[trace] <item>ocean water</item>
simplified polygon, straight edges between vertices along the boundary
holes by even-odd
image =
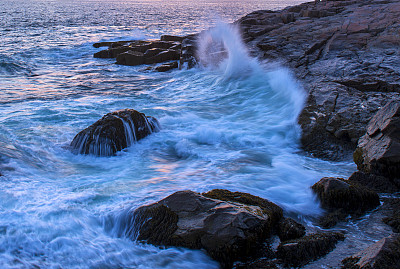
[[[154,202],[178,190],[188,189],[201,192],[217,188],[248,192],[269,199],[283,207],[285,211],[305,219],[319,215],[321,211],[309,187],[323,176],[347,176],[356,169],[352,163],[332,163],[308,157],[299,148],[300,129],[296,120],[305,102],[306,92],[289,70],[272,63],[262,63],[248,55],[237,30],[227,24],[254,10],[282,8],[300,1],[216,1],[159,0],[125,1],[17,1],[0,1],[0,154],[0,207],[0,268],[218,268],[218,264],[211,260],[204,252],[177,248],[160,248],[132,241],[115,233],[124,215],[142,205]],[[230,56],[218,65],[160,73],[146,71],[144,66],[132,67],[114,65],[114,59],[94,59],[92,54],[99,50],[92,47],[93,42],[157,38],[162,34],[182,35],[199,32],[212,26],[217,26],[199,40],[205,48],[209,35],[223,42]],[[163,129],[111,158],[75,155],[65,149],[76,134],[109,112],[126,108],[132,108],[158,119]],[[207,60],[207,50],[202,54]]]

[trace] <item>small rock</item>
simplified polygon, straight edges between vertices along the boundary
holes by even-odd
[[[305,235],[305,228],[302,224],[298,223],[292,219],[290,218],[282,218],[278,225],[278,234],[281,241],[285,241],[299,238]]]
[[[162,35],[160,39],[162,41],[167,41],[182,42],[184,38],[185,37],[178,36],[166,35]]]
[[[341,233],[337,233],[333,232],[331,233],[318,233],[306,236],[299,239],[291,240],[283,242],[278,246],[277,253],[278,258],[280,258],[285,266],[290,266],[299,267],[304,265],[311,261],[323,256],[333,250],[336,244],[340,240],[344,240],[345,236]]]
[[[159,130],[159,123],[155,118],[151,117],[132,109],[124,109],[107,114],[99,120],[87,128],[78,133],[74,138],[70,145],[72,152],[78,154],[90,154],[98,156],[111,156],[123,149],[142,139],[150,134]]]
[[[345,269],[400,269],[400,234],[394,234],[384,238],[370,246],[364,250],[356,254],[351,257],[347,258],[342,261],[343,266],[341,268]]]
[[[348,212],[352,212],[363,211],[367,210],[372,209],[379,205],[379,196],[374,192],[360,186],[349,184],[351,182],[345,182],[343,179],[330,177],[323,178],[312,186],[312,190],[316,193],[318,197],[321,202],[322,207],[329,209],[343,209]]]
[[[174,62],[163,64],[155,68],[156,71],[161,72],[165,72],[173,69],[178,68],[178,62],[174,61],[176,62]]]

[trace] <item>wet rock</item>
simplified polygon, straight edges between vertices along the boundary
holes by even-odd
[[[143,53],[135,51],[128,51],[118,55],[116,58],[116,63],[121,65],[125,65],[132,66],[141,65],[145,63],[145,57]]]
[[[178,60],[180,59],[180,55],[177,51],[173,50],[166,50],[159,53],[158,54],[148,58],[145,58],[145,63],[147,64],[151,64],[164,62],[169,61]]]
[[[125,41],[109,42],[101,42],[95,43],[94,42],[93,47],[97,48],[104,47],[115,47],[124,45],[129,43],[136,42],[133,40],[131,41]]]
[[[400,234],[394,234],[384,238],[372,245],[366,249],[342,261],[342,268],[351,269],[359,269],[363,268],[368,269],[400,269]]]
[[[277,253],[278,258],[282,260],[282,263],[286,266],[300,267],[312,261],[325,255],[335,248],[336,243],[340,240],[344,240],[345,236],[341,233],[337,233],[334,232],[330,233],[318,233],[306,236],[299,239],[291,240],[283,242],[278,246]]]
[[[299,238],[305,235],[305,228],[302,224],[298,223],[292,219],[290,218],[282,218],[278,225],[278,234],[281,241],[285,241]]]
[[[385,199],[384,202],[384,207],[388,209],[386,210],[389,211],[386,217],[381,220],[386,224],[392,227],[393,231],[396,233],[400,233],[400,200],[399,198],[396,198],[392,199]]]
[[[166,35],[162,35],[160,39],[162,41],[167,41],[182,42],[184,38],[185,37],[178,36]]]
[[[400,190],[400,179],[394,180],[395,179],[390,179],[386,177],[369,173],[365,173],[361,171],[356,171],[347,179],[349,180],[347,181],[356,183],[356,184],[364,186],[369,189],[379,193],[390,193],[399,192]]]
[[[146,50],[146,52],[144,53],[144,57],[146,58],[149,58],[154,56],[162,52],[166,51],[165,49],[157,48],[153,48]]]
[[[365,188],[345,181],[343,179],[330,177],[323,178],[312,186],[312,190],[316,193],[318,197],[321,202],[322,207],[328,209],[343,209],[348,212],[353,212],[369,210],[374,208],[379,205],[379,197],[376,193]]]
[[[74,138],[70,145],[71,151],[76,154],[90,154],[98,156],[111,156],[123,149],[142,139],[150,134],[159,130],[159,123],[155,118],[151,117],[132,109],[125,109],[106,114],[99,120],[87,128],[78,133]]]
[[[163,64],[155,68],[156,71],[161,72],[165,72],[173,69],[178,68],[178,62],[173,62],[169,63]]]
[[[268,237],[279,220],[276,216],[281,216],[282,210],[277,206],[267,200],[244,193],[234,193],[222,190],[215,190],[203,195],[190,191],[179,191],[154,204],[138,208],[131,216],[127,223],[135,223],[135,229],[127,228],[128,236],[134,239],[147,241],[148,243],[157,245],[178,246],[196,249],[205,249],[211,257],[220,262],[223,268],[231,268],[234,261],[249,255]],[[207,197],[223,193],[223,198],[233,197],[234,201],[224,201]]]
[[[100,51],[94,54],[94,58],[116,58],[119,54],[133,50],[132,49],[132,48],[128,46],[122,46],[120,47],[112,48],[105,50]]]
[[[316,157],[333,160],[349,159],[356,147],[359,138],[365,134],[367,124],[379,107],[383,106],[389,99],[400,101],[400,90],[398,78],[400,74],[400,24],[398,20],[400,13],[398,2],[394,0],[382,1],[367,0],[362,2],[350,1],[324,1],[324,3],[305,3],[276,12],[262,11],[254,12],[235,22],[242,28],[243,37],[247,42],[249,48],[258,49],[260,58],[282,62],[293,69],[295,74],[302,82],[310,96],[302,113],[298,119],[303,132],[301,141],[304,149]]]
[[[189,36],[184,39],[181,44],[180,65],[181,67],[192,68],[196,66],[197,64],[196,52],[197,50],[197,35],[192,35],[194,36]]]
[[[400,100],[395,101],[391,101],[378,111],[368,124],[367,131],[365,135],[359,140],[358,146],[354,154],[354,160],[359,170],[368,173],[385,176],[390,179],[400,179]]]

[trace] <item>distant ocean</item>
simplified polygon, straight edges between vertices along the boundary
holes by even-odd
[[[231,22],[255,10],[282,8],[302,1],[229,0],[199,1],[176,0],[118,1],[17,1],[0,1],[0,172],[5,175],[0,180],[0,268],[218,268],[217,264],[203,252],[177,248],[162,249],[120,237],[124,216],[139,206],[156,201],[178,190],[188,189],[201,192],[216,188],[248,192],[272,200],[287,211],[305,218],[320,214],[319,206],[308,187],[324,176],[348,176],[355,168],[351,163],[332,163],[304,156],[299,147],[300,128],[296,123],[307,95],[288,69],[272,68],[248,56],[237,33],[222,22]],[[215,33],[229,41],[229,58],[216,68],[198,68],[160,73],[146,71],[143,66],[131,67],[115,65],[113,59],[95,59],[92,54],[99,50],[92,47],[93,42],[158,38],[161,34],[184,35],[198,32],[217,25]],[[132,108],[158,118],[163,129],[113,157],[77,156],[65,149],[76,134],[109,112],[127,108]]]

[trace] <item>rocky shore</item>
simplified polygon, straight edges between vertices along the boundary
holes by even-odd
[[[314,232],[291,218],[287,218],[281,208],[267,200],[244,193],[216,190],[201,194],[190,191],[177,192],[156,203],[136,209],[124,223],[134,224],[125,235],[133,239],[161,246],[174,246],[203,249],[224,268],[267,268],[300,267],[320,258],[333,250],[339,241],[345,240],[347,234],[334,231],[338,224],[357,219],[367,213],[374,217],[369,220],[392,227],[393,233],[360,252],[348,254],[341,264],[342,268],[400,268],[400,218],[398,194],[400,187],[400,0],[347,1],[317,1],[274,11],[265,10],[253,12],[234,23],[241,29],[243,39],[253,56],[264,62],[276,62],[291,69],[308,93],[308,98],[298,121],[302,129],[301,145],[306,155],[333,161],[350,161],[353,157],[358,169],[349,179],[336,178],[324,178],[311,187],[326,213],[314,222],[315,226],[330,230],[322,232]],[[157,71],[168,71],[174,68],[189,68],[202,63],[196,54],[198,34],[184,37],[162,36],[160,40],[146,41],[127,41],[95,43],[95,47],[109,47],[95,54],[99,58],[116,58],[116,63],[126,65],[146,65]],[[149,126],[144,137],[159,128],[156,120],[133,110],[125,110],[108,114],[98,122],[84,130],[71,144],[72,148],[82,154],[91,154],[90,143],[83,145],[81,140],[87,136],[93,137],[92,130],[102,130],[111,137],[119,137],[116,142],[110,142],[110,147],[116,143],[121,145],[112,149],[111,155],[128,145],[126,121],[134,131],[134,126]],[[214,55],[227,55],[223,48]],[[123,115],[129,112],[133,114],[126,120]],[[278,246],[273,247],[274,238],[278,238]],[[146,124],[147,119],[152,119],[153,125]]]

